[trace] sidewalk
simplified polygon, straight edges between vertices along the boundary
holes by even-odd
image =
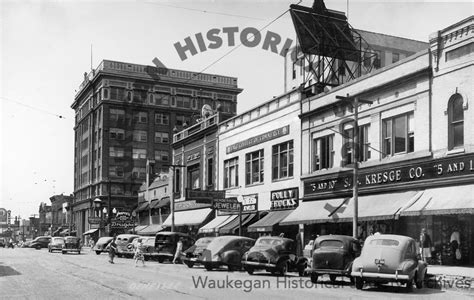
[[[460,292],[465,293],[474,294],[474,267],[451,266],[439,265],[429,265],[427,274],[426,287],[443,290],[456,290]]]

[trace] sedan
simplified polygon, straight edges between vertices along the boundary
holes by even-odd
[[[62,251],[62,250],[64,243],[64,238],[62,237],[52,237],[50,242],[48,245],[48,250],[50,253],[54,251]]]
[[[108,252],[109,248],[108,246],[113,239],[113,237],[100,237],[94,246],[92,250],[95,251],[96,254],[99,255],[103,252]]]
[[[202,263],[208,271],[223,265],[228,267],[229,271],[238,270],[242,268],[242,255],[246,252],[255,244],[255,240],[250,238],[237,236],[220,236],[212,240],[202,254]]]

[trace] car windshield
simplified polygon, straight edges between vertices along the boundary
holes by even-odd
[[[200,239],[196,241],[196,246],[204,246],[209,244],[213,239],[214,238],[200,238]]]
[[[344,244],[342,241],[336,240],[324,240],[320,242],[319,247],[324,247],[339,248],[343,248]]]
[[[62,244],[60,243],[64,243],[64,239],[62,238],[53,238],[52,241],[52,243],[57,243],[55,244],[59,243]]]
[[[369,244],[371,245],[384,246],[397,246],[399,245],[399,241],[390,239],[373,239],[375,240],[371,240]]]
[[[76,243],[80,240],[78,238],[74,238],[73,237],[69,238],[66,238],[65,241],[67,243]]]
[[[271,238],[261,238],[257,241],[257,245],[263,245],[274,246],[283,244],[283,240],[279,239]]]

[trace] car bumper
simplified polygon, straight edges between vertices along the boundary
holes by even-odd
[[[276,268],[277,266],[276,264],[268,263],[255,262],[249,261],[242,261],[242,265],[245,267],[246,266],[251,266],[254,268],[263,268],[261,269],[270,268]]]
[[[349,276],[351,275],[351,271],[332,269],[307,269],[307,272],[313,274],[325,274],[336,275]]]
[[[382,279],[392,281],[407,281],[411,278],[408,276],[410,275],[394,273],[396,274],[377,273],[358,271],[354,272],[354,271],[350,273],[352,277],[358,277],[366,279]]]

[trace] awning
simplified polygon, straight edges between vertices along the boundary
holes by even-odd
[[[90,230],[89,230],[83,233],[83,235],[87,235],[95,233],[98,229],[92,229]]]
[[[150,205],[150,208],[153,209],[164,207],[169,205],[170,201],[170,197],[166,196],[168,197],[164,197],[159,200],[153,200]]]
[[[248,226],[248,232],[269,232],[273,230],[273,226],[279,223],[291,213],[294,211],[292,210],[284,210],[280,211],[272,211],[270,212],[264,217],[255,223]]]
[[[401,212],[401,216],[439,215],[448,214],[474,214],[474,185],[466,185],[462,186],[454,186],[429,189],[424,190],[419,199],[412,205]]]
[[[69,232],[69,229],[66,229],[60,232],[61,235],[66,234],[70,233]]]
[[[164,228],[165,227],[159,224],[152,224],[148,226],[147,226],[139,231],[136,231],[136,234],[143,235],[154,235],[158,232],[163,230]]]
[[[188,226],[199,225],[204,222],[213,209],[209,208],[202,208],[204,209],[199,209],[175,212],[175,226],[183,226],[187,225]],[[172,215],[170,214],[163,224],[163,226],[171,226],[172,220]]]
[[[235,215],[227,215],[223,216],[217,216],[212,220],[208,223],[199,229],[198,233],[213,233],[218,232],[219,228],[220,228],[225,225],[232,221],[235,217]]]
[[[136,226],[133,230],[132,228],[131,231],[139,232],[139,231],[144,229],[145,228],[149,226],[150,225],[140,225]]]
[[[136,212],[147,210],[149,207],[149,203],[147,202],[141,202],[143,203],[139,203],[139,204],[135,211],[138,211]]]
[[[239,219],[238,214],[235,219],[223,226],[219,229],[219,234],[232,234],[236,232],[239,228]],[[243,214],[242,217],[242,227],[246,226],[255,218],[256,214],[252,213],[253,214]]]
[[[343,199],[341,198],[328,200],[312,201],[301,202],[297,208],[289,215],[279,223],[282,225],[311,224],[317,223],[334,222],[339,221],[340,217],[340,213],[344,212],[347,208],[350,198]]]

